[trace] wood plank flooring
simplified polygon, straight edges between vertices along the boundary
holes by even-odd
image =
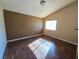
[[[42,36],[39,36],[27,39],[14,42],[8,43],[8,45],[7,45],[3,59],[37,59],[37,58],[34,54],[32,50],[28,47],[28,43],[29,44],[33,42],[39,38],[42,38],[49,41],[53,44],[55,45],[55,46],[50,48],[45,58],[46,59],[76,59],[76,50],[77,46],[75,45],[70,44],[66,42],[58,40],[59,39],[52,38],[44,35],[40,35]],[[55,47],[55,50],[53,50],[54,48]]]

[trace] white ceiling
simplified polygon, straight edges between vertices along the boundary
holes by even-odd
[[[40,0],[1,0],[2,4],[3,4],[3,8],[7,10],[16,12],[24,14],[26,14],[38,17],[43,18],[56,11],[71,3],[75,2],[77,0],[45,0],[47,1],[45,5],[43,6],[40,5]]]

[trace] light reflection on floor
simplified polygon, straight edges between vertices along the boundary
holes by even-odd
[[[29,44],[28,46],[32,51],[37,58],[38,59],[45,59],[48,52],[51,47],[53,47],[52,52],[53,50],[53,54],[55,50],[55,45],[52,43],[42,38],[40,38],[35,41]]]

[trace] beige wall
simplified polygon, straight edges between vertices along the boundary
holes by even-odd
[[[5,20],[7,33],[8,39],[12,39],[20,37],[24,37],[28,35],[32,35],[33,34],[31,33],[36,34],[42,33],[43,27],[43,20],[40,18],[35,17],[27,15],[22,14],[9,11],[5,10],[4,9]]]
[[[3,59],[3,55],[6,47],[7,42],[6,37],[5,26],[4,22],[3,9],[1,3],[0,4],[0,59]]]
[[[57,21],[57,27],[56,31],[52,31],[44,29],[44,34],[52,37],[58,38],[58,39],[70,42],[74,44],[77,44],[77,30],[74,29],[77,27],[77,20],[78,22],[77,15],[78,17],[77,12],[78,14],[77,9],[78,5],[77,7],[77,2],[76,2],[72,4],[68,6],[67,6],[60,10],[52,14],[45,18],[44,19],[45,21],[44,22],[47,20],[51,20],[56,19]]]

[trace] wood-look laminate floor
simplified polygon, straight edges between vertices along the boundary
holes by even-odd
[[[55,51],[54,49],[53,51],[54,47],[51,47],[48,52],[45,58],[46,59],[76,59],[76,50],[77,46],[73,45],[63,41],[61,41],[57,39],[53,38],[43,35],[41,36],[39,36],[31,38],[18,41],[9,43],[8,44],[5,51],[3,59],[37,59],[33,52],[31,50],[28,46],[28,43],[29,45],[32,41],[33,42],[39,38],[42,38],[46,40],[51,41],[51,43],[55,45]],[[55,52],[55,53],[54,54],[54,52]]]

